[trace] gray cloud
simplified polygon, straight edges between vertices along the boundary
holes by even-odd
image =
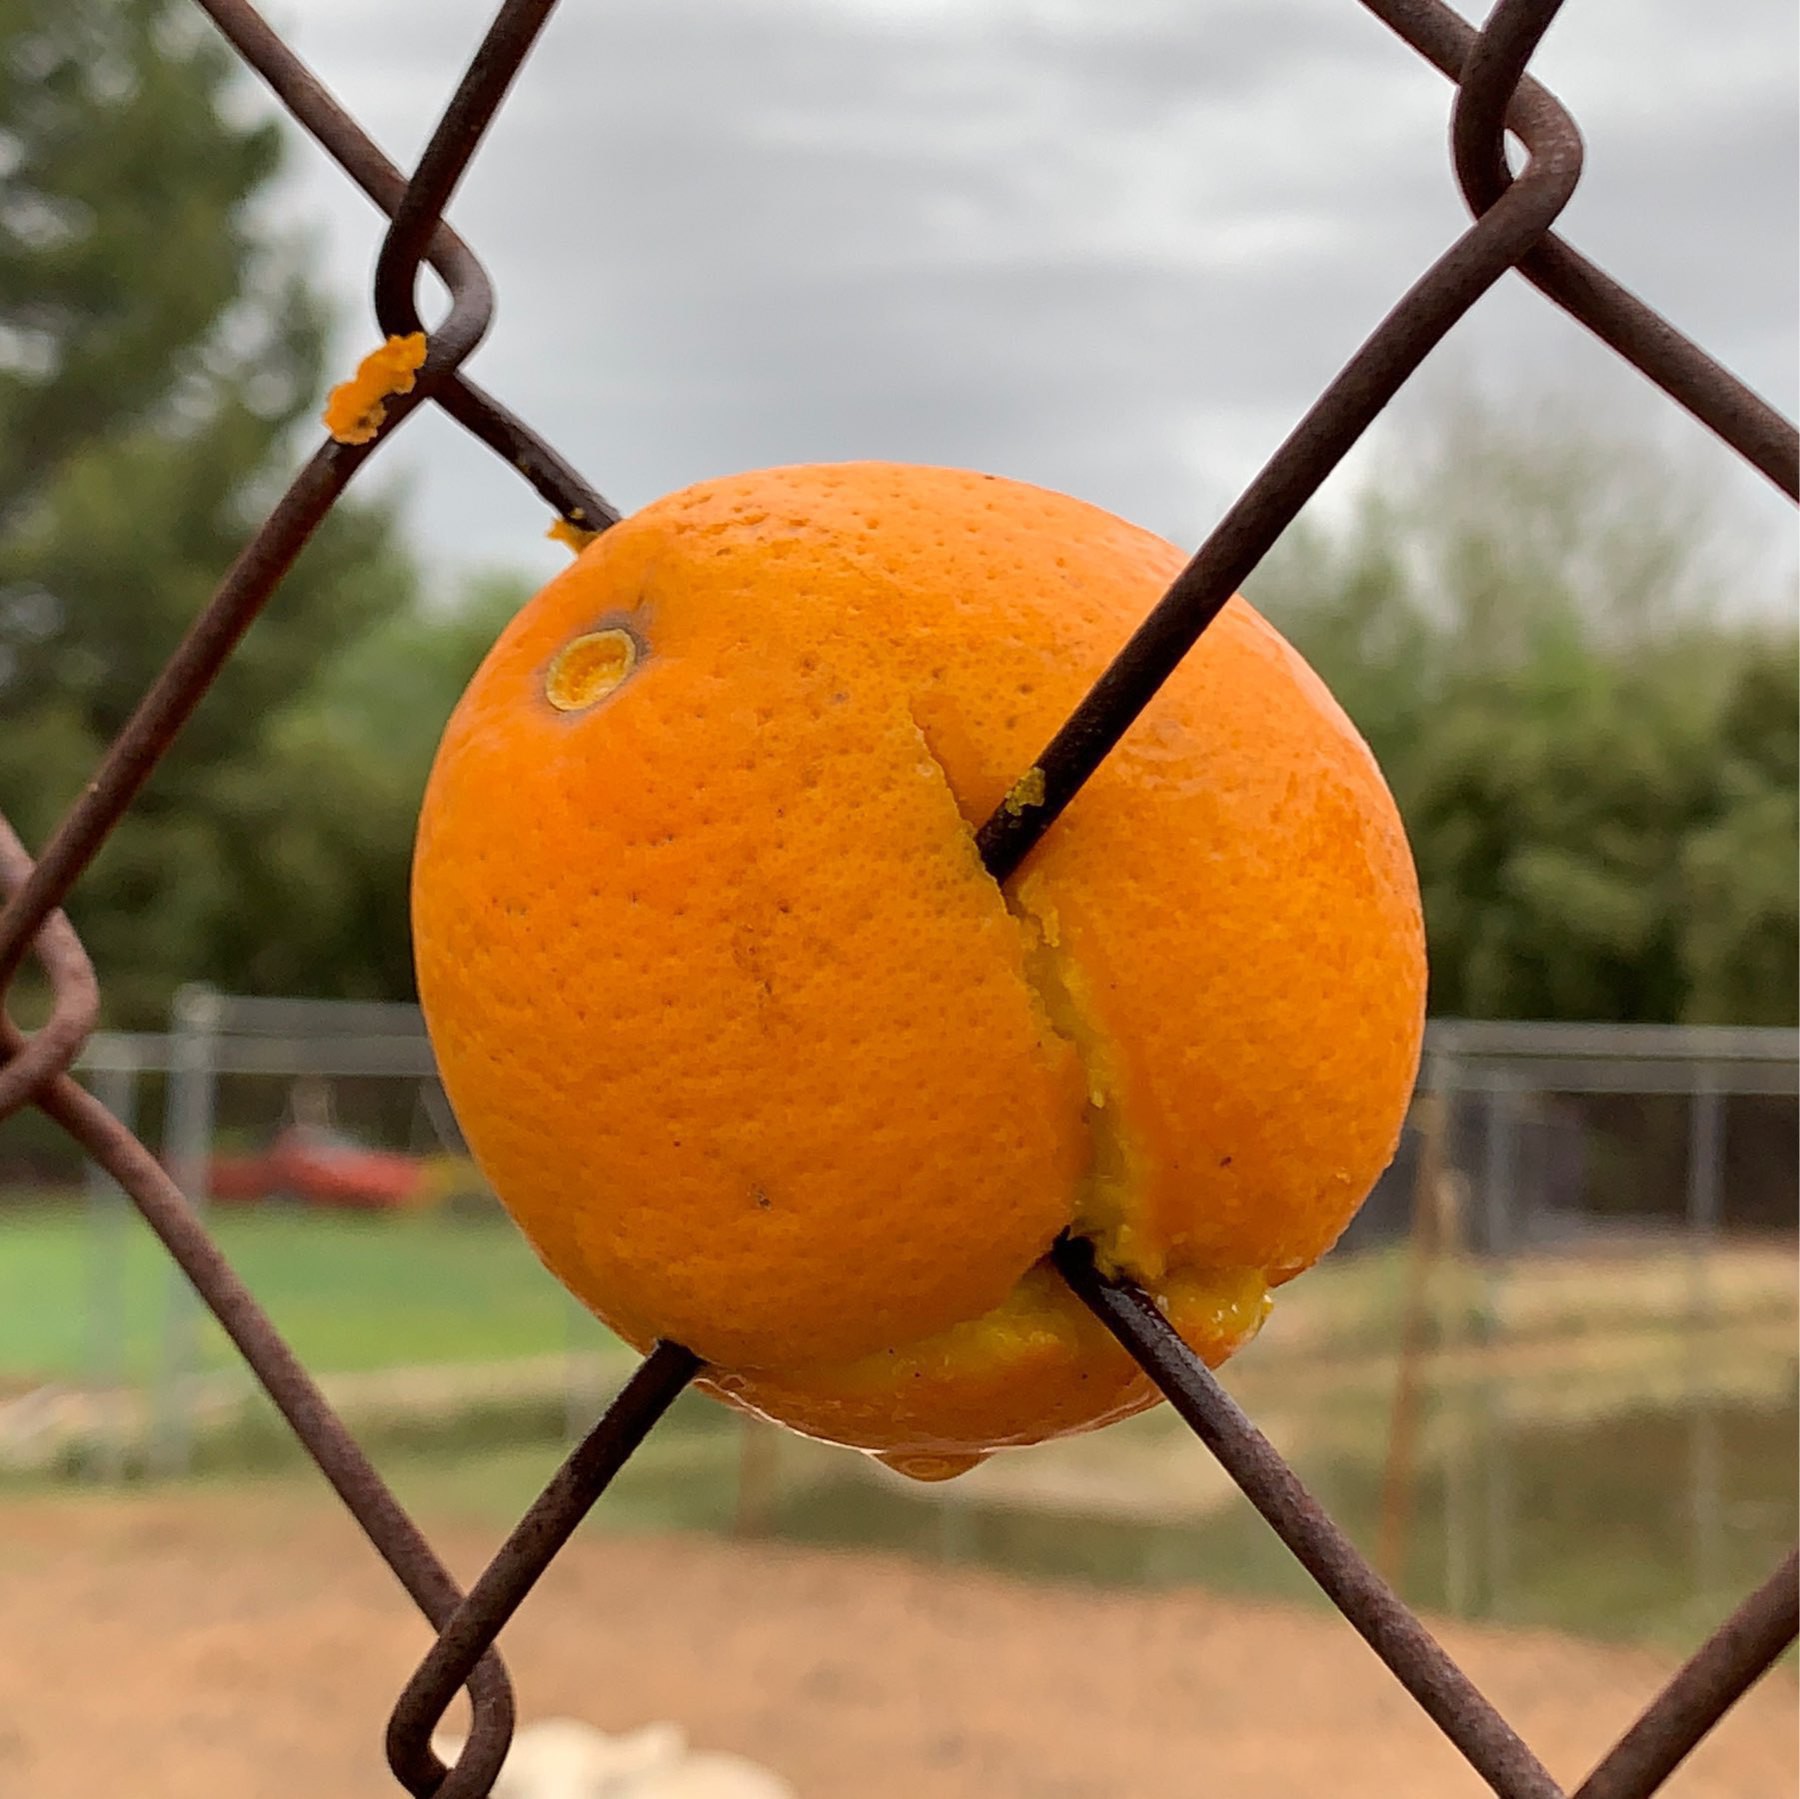
[[[565,0],[453,210],[497,280],[500,311],[479,375],[627,507],[707,473],[777,461],[871,455],[968,464],[1059,486],[1194,542],[1399,294],[1467,223],[1446,160],[1449,87],[1351,0],[1172,1],[671,0],[659,5]],[[1722,33],[1678,0],[1576,0],[1546,43],[1540,68],[1583,122],[1591,156],[1567,231],[1783,406],[1796,402],[1795,22],[1785,0],[1745,0]],[[486,21],[486,0],[288,0],[299,46],[391,151],[411,157]],[[410,479],[419,529],[445,566],[481,559],[553,569],[541,505],[441,420],[422,418],[389,455]],[[1488,369],[1526,358],[1543,376],[1625,394],[1641,384],[1513,279],[1458,330],[1448,355]],[[373,215],[313,156],[299,156],[289,205],[327,223],[327,277],[349,296],[365,284],[378,236]],[[1772,531],[1788,529],[1747,474],[1727,483]],[[342,356],[367,344],[366,302]],[[1379,430],[1405,431],[1410,399]]]

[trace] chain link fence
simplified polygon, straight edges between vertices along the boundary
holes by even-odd
[[[390,220],[373,287],[382,332],[403,337],[424,330],[414,294],[422,267],[434,268],[451,295],[412,392],[389,400],[385,424],[367,443],[322,443],[248,543],[50,838],[34,854],[0,825],[0,992],[34,953],[54,995],[50,1018],[31,1036],[0,1019],[0,1117],[31,1104],[71,1135],[136,1206],[438,1636],[391,1712],[386,1751],[397,1780],[419,1799],[468,1799],[491,1791],[513,1733],[513,1689],[494,1647],[499,1632],[614,1475],[695,1376],[698,1360],[680,1344],[658,1344],[465,1594],[219,1250],[173,1174],[70,1068],[98,1019],[98,990],[89,960],[59,909],[324,516],[361,468],[421,405],[439,405],[516,471],[577,531],[605,530],[619,514],[531,429],[460,373],[491,321],[492,293],[480,262],[444,219],[451,198],[556,0],[505,0],[410,178],[392,165],[245,0],[196,1],[298,121]],[[1434,347],[1505,274],[1516,271],[1626,359],[1790,497],[1800,499],[1800,445],[1792,425],[1553,232],[1581,174],[1582,144],[1573,119],[1526,71],[1562,0],[1500,0],[1479,30],[1437,0],[1362,0],[1369,10],[1454,83],[1452,160],[1474,220],[1402,297],[1239,498],[1040,756],[1042,801],[995,813],[977,839],[994,879],[1010,877],[1284,530]],[[1139,1291],[1101,1278],[1084,1243],[1067,1240],[1055,1252],[1063,1278],[1134,1357],[1314,1579],[1492,1790],[1513,1799],[1561,1799],[1563,1788],[1302,1485],[1278,1453]],[[1800,1631],[1797,1559],[1790,1555],[1686,1664],[1578,1788],[1577,1799],[1651,1794]],[[472,1728],[452,1768],[432,1752],[431,1735],[461,1688],[472,1700]],[[1509,133],[1526,151],[1516,175],[1507,162]]]

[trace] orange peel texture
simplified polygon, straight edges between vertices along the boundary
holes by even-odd
[[[1090,506],[1037,488],[963,472],[870,463],[768,470],[687,488],[608,530],[510,622],[449,721],[422,810],[412,893],[419,989],[445,1083],[478,1161],[547,1266],[634,1345],[673,1338],[706,1357],[711,1391],[806,1433],[867,1449],[922,1479],[954,1473],[991,1448],[1092,1428],[1154,1404],[1154,1391],[1044,1261],[1059,1232],[1092,1238],[1103,1267],[1138,1279],[1200,1356],[1216,1365],[1256,1333],[1275,1289],[1331,1246],[1394,1152],[1420,1057],[1426,971],[1416,878],[1396,810],[1368,749],[1315,675],[1249,604],[1235,598],[1003,893],[979,863],[973,830],[996,806],[1042,803],[1033,759],[1183,564],[1173,545]]]
[[[418,371],[426,360],[428,345],[423,332],[391,337],[362,359],[354,376],[331,389],[321,420],[335,441],[360,445],[373,440],[387,416],[386,400],[413,391]]]

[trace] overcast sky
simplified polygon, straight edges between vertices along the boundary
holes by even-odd
[[[1466,223],[1445,153],[1450,86],[1351,0],[563,0],[452,210],[496,282],[499,315],[472,367],[626,510],[705,475],[787,461],[873,456],[974,466],[1080,494],[1193,546],[1397,296]],[[1793,0],[1571,0],[1535,65],[1581,121],[1589,159],[1564,232],[1791,414],[1797,405],[1799,26]],[[410,164],[490,15],[488,0],[271,0],[268,12],[392,156]],[[407,478],[414,529],[445,569],[498,563],[546,573],[563,564],[535,495],[444,420],[425,415],[381,459]],[[1454,335],[1434,364],[1578,386],[1627,406],[1644,384],[1512,276]],[[346,300],[348,360],[374,341],[364,290],[380,238],[376,215],[310,146],[297,146],[285,209],[320,229],[323,280]],[[1792,534],[1758,476],[1731,476],[1757,530]]]

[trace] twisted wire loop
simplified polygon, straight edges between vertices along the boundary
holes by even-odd
[[[1490,104],[1516,128],[1532,153],[1527,170],[1411,288],[1341,371],[1223,518],[1037,759],[1043,777],[1041,803],[999,807],[979,829],[978,846],[987,869],[1002,883],[1015,871],[1310,498],[1436,345],[1498,279],[1543,238],[1573,192],[1582,166],[1580,137],[1568,115],[1541,89],[1519,90],[1516,70],[1508,80],[1508,61],[1523,62],[1559,10],[1562,0],[1502,0],[1488,28],[1512,47],[1508,60],[1494,59],[1482,73],[1499,91]]]
[[[294,118],[386,216],[396,220],[408,194],[408,181],[246,0],[196,0],[242,57],[260,75]],[[440,407],[511,467],[516,468],[561,517],[578,528],[599,531],[618,521],[620,515],[549,444],[455,367],[432,395]],[[410,296],[420,262],[428,263],[454,288],[450,267],[480,269],[466,245],[440,216],[419,211],[399,244],[393,278],[401,282],[400,310],[386,314],[382,325],[403,335],[418,327]],[[533,36],[554,6],[538,8]],[[464,113],[462,132],[480,115]],[[462,150],[463,167],[473,154],[473,143]],[[495,107],[504,96],[505,83],[491,98]]]
[[[451,1701],[535,1583],[635,1449],[702,1368],[699,1359],[680,1345],[659,1342],[536,1500],[450,1618],[439,1625],[439,1636],[393,1707],[387,1735],[388,1761],[398,1780],[418,1799],[477,1799],[487,1789],[463,1783],[461,1766],[449,1774],[430,1748],[430,1739]]]
[[[20,1108],[43,1084],[69,1067],[99,1019],[99,990],[92,965],[71,924],[60,911],[51,911],[36,935],[33,948],[50,981],[51,1015],[28,1041],[0,1010],[0,1121]],[[0,813],[0,893],[11,893],[24,885],[32,869],[31,857],[5,817]]]
[[[373,282],[376,319],[388,335],[427,331],[427,357],[411,392],[388,399],[384,423],[366,444],[321,444],[232,565],[35,860],[0,818],[0,1003],[29,953],[49,978],[50,1017],[29,1036],[0,1008],[0,1119],[29,1102],[59,1125],[126,1191],[437,1636],[390,1714],[386,1751],[397,1780],[417,1799],[478,1799],[491,1790],[511,1742],[514,1696],[494,1646],[499,1633],[621,1467],[703,1366],[687,1348],[659,1342],[464,1595],[147,1148],[67,1072],[100,1012],[94,970],[60,907],[308,540],[358,470],[422,404],[435,404],[517,470],[568,524],[597,533],[621,515],[548,444],[462,371],[492,321],[492,290],[481,264],[443,215],[557,0],[504,0],[411,176],[402,175],[247,0],[195,0],[282,105],[390,220]],[[1438,343],[1509,270],[1515,270],[1633,365],[1790,497],[1800,498],[1800,440],[1793,425],[1662,317],[1554,234],[1581,172],[1582,142],[1569,114],[1526,70],[1562,0],[1500,0],[1479,30],[1439,0],[1361,0],[1368,10],[1455,84],[1450,153],[1473,221],[1390,311],[1233,505],[1041,754],[1042,802],[1003,808],[981,826],[979,852],[997,882],[1011,877],[1315,491]],[[1052,1252],[1063,1279],[1131,1355],[1350,1622],[1493,1791],[1510,1799],[1562,1799],[1556,1780],[1340,1530],[1139,1288],[1098,1274],[1089,1245],[1066,1238]],[[1800,1633],[1800,1552],[1796,1552],[1708,1639],[1576,1790],[1574,1799],[1638,1799],[1653,1792]],[[459,1688],[470,1694],[472,1727],[453,1767],[434,1754],[430,1739]],[[450,306],[435,328],[424,327],[415,290],[427,264],[444,280]],[[1527,152],[1517,176],[1506,165],[1509,132]]]

